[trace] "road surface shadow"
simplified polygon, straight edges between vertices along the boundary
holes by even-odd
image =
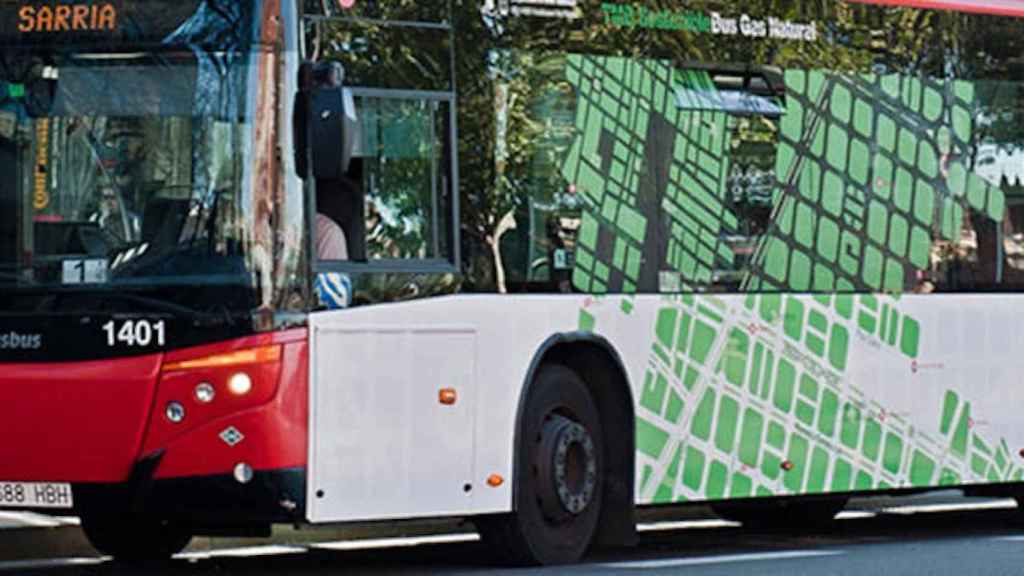
[[[641,533],[639,546],[635,549],[598,551],[590,556],[583,565],[538,572],[563,573],[592,571],[594,563],[705,556],[785,550],[865,546],[876,544],[910,544],[948,539],[965,540],[1024,534],[1018,511],[1002,510],[918,514],[913,515],[881,514],[875,517],[841,520],[810,533],[738,528],[695,528]],[[399,574],[478,573],[499,574],[505,572],[480,542],[350,551],[316,549],[270,556],[201,558],[146,565],[105,562],[100,564],[36,567],[26,564],[7,568],[0,562],[0,574],[55,576],[149,576],[209,575],[224,576],[363,574]],[[514,570],[518,574],[530,571]]]

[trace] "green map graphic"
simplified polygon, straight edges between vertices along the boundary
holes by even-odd
[[[577,126],[580,132],[564,164],[563,176],[577,185],[582,195],[596,208],[583,214],[573,285],[584,292],[635,292],[643,274],[647,274],[646,286],[657,280],[660,241],[653,232],[661,213],[671,218],[666,265],[683,273],[685,278],[694,283],[709,283],[717,260],[732,261],[732,252],[722,239],[722,233],[737,229],[737,218],[727,210],[722,200],[729,166],[725,130],[727,115],[722,112],[681,112],[677,110],[672,67],[662,62],[570,56],[567,65],[567,78],[578,89]],[[668,157],[669,162],[650,162],[651,157]],[[676,134],[676,141],[664,141],[664,134]]]
[[[901,292],[928,264],[935,240],[956,240],[968,210],[1000,222],[1006,209],[1003,194],[966,168],[974,138],[975,92],[970,82],[943,83],[914,78],[793,71],[785,74],[786,108],[781,118],[771,219],[746,269],[741,288],[750,296],[680,295],[662,297],[644,382],[635,384],[640,501],[658,503],[702,499],[962,484],[966,482],[1020,480],[1024,471],[1012,462],[1006,441],[981,437],[973,427],[970,401],[948,391],[933,428],[921,431],[852,384],[846,376],[851,344],[860,339],[880,357],[901,358],[909,368],[921,356],[922,325],[901,310],[899,296],[866,294],[792,295],[778,292]],[[677,86],[700,87],[701,73],[678,74],[669,63],[608,57],[571,56],[565,73],[577,91],[577,137],[563,166],[563,175],[578,186],[590,206],[583,217],[573,282],[580,291],[634,293],[639,286],[664,288],[666,271],[680,280],[675,292],[698,290],[713,283],[716,270],[734,264],[734,254],[723,238],[738,231],[739,219],[728,207],[729,136],[727,111],[684,109],[677,100]],[[632,299],[615,309],[581,310],[580,329],[593,330],[635,314]]]
[[[972,83],[960,81],[949,83],[897,76],[845,75],[818,72],[792,71],[786,72],[787,110],[782,119],[776,174],[779,185],[772,228],[762,242],[748,277],[748,290],[841,291],[903,291],[913,270],[927,270],[934,236],[958,241],[965,210],[973,209],[1001,223],[1006,203],[1002,192],[968,170],[963,159],[970,157],[974,128],[975,92]]]

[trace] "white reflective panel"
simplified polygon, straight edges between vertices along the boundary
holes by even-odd
[[[402,327],[338,325],[315,327],[313,370],[313,467],[308,501],[310,518],[315,521],[338,521],[446,515],[469,511],[472,493],[464,488],[473,483],[473,422],[476,333],[467,326]],[[455,405],[444,405],[438,400],[441,388],[454,388],[459,396]]]

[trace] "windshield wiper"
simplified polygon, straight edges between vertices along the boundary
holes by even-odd
[[[30,284],[35,283],[32,279],[27,277],[21,273],[8,272],[0,271],[0,280],[11,280],[23,282]]]
[[[69,290],[52,287],[31,286],[28,293],[37,292],[42,287],[42,299],[35,308],[35,312],[72,312],[85,314],[136,313],[156,312],[175,318],[183,318],[189,320],[196,326],[214,326],[233,325],[239,317],[223,307],[215,311],[204,311],[166,300],[121,291],[103,290]],[[112,306],[111,302],[126,302],[129,306]]]
[[[212,326],[233,325],[236,319],[225,307],[217,312],[210,312],[198,310],[190,307],[165,300],[123,292],[102,292],[95,294],[104,298],[109,297],[115,299],[119,299],[149,307],[159,312],[167,313],[177,317],[183,317],[192,320],[195,325]]]

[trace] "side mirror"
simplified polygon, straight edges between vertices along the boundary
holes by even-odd
[[[306,63],[299,74],[306,77],[299,79],[303,89],[299,94],[296,104],[295,123],[295,134],[296,166],[301,177],[307,177],[307,159],[312,162],[312,176],[318,180],[340,180],[348,170],[352,159],[358,128],[354,102],[351,94],[341,86],[344,71],[338,72],[340,65],[333,64],[326,67]]]

